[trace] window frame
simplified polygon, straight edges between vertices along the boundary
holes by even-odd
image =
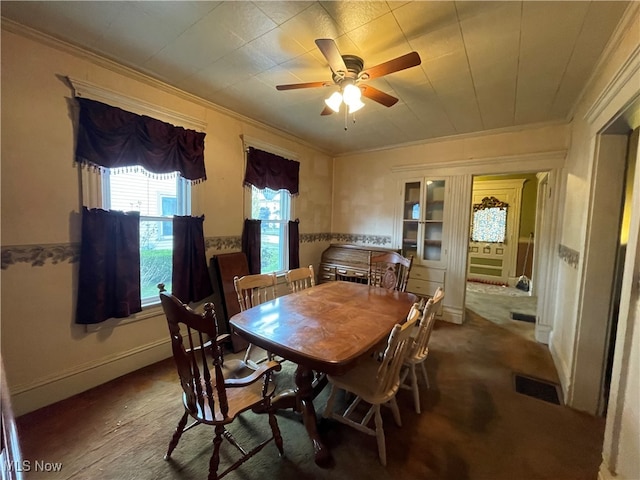
[[[276,275],[283,275],[289,268],[288,222],[295,218],[294,209],[294,196],[286,189],[277,190],[281,195],[285,195],[281,199],[281,210],[288,210],[288,215],[282,215],[281,220],[268,220],[269,223],[279,223],[281,226],[279,230],[281,231],[280,242],[280,252],[282,269],[275,271]],[[272,190],[267,188],[263,189],[258,188],[252,185],[244,187],[244,217],[250,219],[259,219],[265,221],[252,215],[253,198],[254,192],[261,192],[264,190]],[[261,234],[261,252],[264,244],[262,232]],[[262,264],[261,266],[261,273],[273,273],[271,272],[262,271]]]
[[[176,192],[176,211],[175,215],[191,215],[191,183],[175,172]],[[101,173],[100,177],[101,197],[101,208],[108,210],[111,209],[111,181],[112,169],[104,168]],[[174,215],[144,215],[141,213],[139,219],[140,227],[144,221],[153,222],[160,222],[158,229],[158,238],[164,241],[171,241],[171,250],[173,255],[173,235],[167,236],[162,234],[162,222],[172,220]],[[155,295],[144,297],[142,294],[142,284],[141,286],[141,303],[143,308],[159,306],[160,302],[159,297]],[[170,196],[160,192],[157,192],[157,199]],[[149,179],[154,180],[153,173],[150,172]],[[160,211],[163,207],[159,205]],[[136,167],[141,169],[143,167]]]

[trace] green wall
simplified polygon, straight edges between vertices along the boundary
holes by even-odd
[[[535,221],[537,194],[537,178],[534,172],[529,174],[497,175],[478,176],[474,177],[474,181],[504,180],[515,179],[527,179],[523,186],[519,234],[519,238],[527,238],[530,233],[535,232]]]

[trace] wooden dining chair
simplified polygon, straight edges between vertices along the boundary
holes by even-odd
[[[381,359],[376,356],[369,356],[363,359],[352,369],[340,376],[327,375],[331,388],[330,395],[323,413],[323,417],[337,420],[362,432],[376,437],[377,441],[379,457],[382,465],[386,465],[386,449],[382,418],[380,411],[381,405],[389,406],[392,410],[397,425],[401,427],[401,417],[395,398],[399,385],[399,376],[410,340],[410,334],[420,314],[416,304],[411,309],[404,323],[395,325],[388,337],[387,345]],[[336,395],[339,390],[343,390],[356,396],[342,413],[333,412]],[[361,420],[354,416],[357,407],[362,400],[371,406]],[[373,415],[374,427],[368,425]]]
[[[368,281],[370,285],[404,292],[406,289],[413,260],[413,256],[405,257],[396,252],[390,252],[375,255],[370,251],[369,262]]]
[[[276,289],[277,279],[275,273],[268,274],[251,274],[240,277],[234,276],[234,285],[241,312],[255,306],[276,298]],[[263,349],[250,343],[245,351],[244,362],[252,368],[257,368],[258,364],[267,360],[272,360],[271,354]]]
[[[276,418],[271,407],[271,398],[276,388],[271,375],[282,368],[277,362],[265,362],[255,370],[250,370],[250,376],[229,378],[224,374],[223,343],[228,341],[229,334],[219,335],[213,303],[205,304],[203,313],[198,313],[164,290],[164,285],[159,285],[161,304],[167,320],[173,354],[183,392],[184,412],[171,439],[165,458],[169,459],[184,432],[200,424],[214,426],[213,452],[210,458],[208,480],[217,480],[238,467],[261,450],[268,443],[273,439],[281,455],[283,454],[283,442]],[[236,440],[226,426],[231,423],[242,413],[250,409],[267,412],[271,435],[247,451]],[[224,437],[242,453],[241,457],[219,474],[220,447]],[[194,420],[187,426],[189,416]]]
[[[429,388],[429,381],[426,368],[426,361],[428,354],[428,345],[435,322],[435,318],[441,302],[444,297],[444,290],[439,286],[433,297],[428,299],[423,308],[422,314],[418,324],[415,328],[406,356],[401,374],[401,388],[412,390],[414,399],[414,404],[416,413],[421,413],[418,381],[416,371],[416,366],[420,367],[427,388]]]
[[[301,290],[315,286],[315,276],[313,266],[309,265],[308,267],[304,267],[288,270],[285,274],[285,279],[290,292],[294,293]]]

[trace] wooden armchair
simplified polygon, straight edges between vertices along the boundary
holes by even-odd
[[[270,404],[276,385],[270,380],[273,373],[282,367],[276,362],[266,362],[245,378],[226,378],[223,372],[223,361],[222,344],[229,338],[228,334],[217,336],[217,321],[212,303],[206,303],[203,314],[197,313],[174,296],[164,291],[164,285],[160,284],[160,299],[166,317],[171,338],[172,349],[183,393],[184,412],[169,444],[165,459],[169,459],[184,432],[199,424],[206,424],[214,427],[213,451],[210,461],[208,480],[217,480],[236,468],[257,453],[273,439],[279,451],[283,454],[283,443],[277,421]],[[272,435],[247,452],[226,428],[239,414],[250,409],[267,412]],[[224,437],[241,452],[242,456],[218,475],[220,459],[219,450]],[[187,426],[189,416],[195,421]]]
[[[370,254],[369,263],[368,281],[370,285],[404,292],[406,289],[413,260],[413,255],[407,258],[395,252],[390,252],[376,255]]]
[[[234,276],[234,284],[241,312],[250,308],[265,302],[276,298],[276,287],[277,279],[275,273],[269,274],[253,274],[240,277]],[[272,359],[271,354],[250,343],[245,351],[244,362],[252,368],[257,368],[259,363]]]
[[[291,293],[315,286],[315,276],[313,266],[309,265],[308,267],[303,267],[295,269],[289,270],[285,273],[285,278],[289,289]]]

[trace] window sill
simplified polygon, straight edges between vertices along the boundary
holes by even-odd
[[[143,307],[142,311],[125,318],[112,318],[108,319],[103,322],[96,324],[85,325],[85,329],[86,333],[92,333],[112,329],[119,326],[126,325],[154,317],[162,316],[163,312],[160,304],[156,304],[147,307]]]

